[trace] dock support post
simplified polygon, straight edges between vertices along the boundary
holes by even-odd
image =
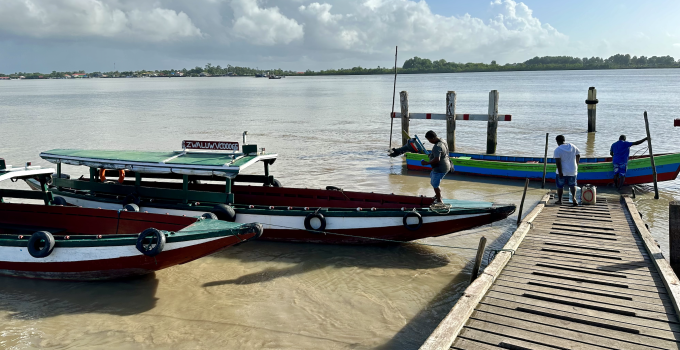
[[[544,166],[542,179],[542,183],[541,188],[544,189],[545,187],[546,177],[548,153],[549,133],[546,133],[545,153],[544,154]]]
[[[518,214],[517,225],[519,226],[521,222],[522,218],[523,205],[525,200],[527,190],[529,182],[529,178],[526,178],[525,183],[523,194]]]
[[[401,91],[400,94],[401,113],[402,129],[402,145],[407,144],[408,140],[407,134],[409,134],[409,110],[408,95],[407,91]]]
[[[670,264],[677,275],[680,275],[680,201],[671,201],[669,204],[669,240]]]
[[[488,118],[487,133],[487,147],[486,154],[492,154],[496,153],[497,143],[498,112],[498,104],[499,94],[497,90],[491,90],[489,96]]]
[[[455,140],[456,122],[455,118],[456,110],[456,98],[457,96],[455,91],[448,91],[446,96],[446,100],[447,108],[446,106],[447,126],[447,143],[449,152],[455,152]]]
[[[654,156],[652,148],[651,138],[648,121],[647,112],[644,112],[644,117],[646,129],[648,145],[648,149],[650,157],[651,164],[653,176],[654,189],[655,193],[654,199],[659,199],[659,196],[657,180],[657,171],[655,165]]]
[[[588,97],[586,101],[588,114],[588,132],[596,132],[596,106],[598,102],[596,94],[596,90],[595,87],[590,87],[588,91]]]
[[[480,240],[475,260],[472,272],[470,281],[471,283],[478,277],[480,268],[484,253],[487,239],[483,236],[480,239]]]

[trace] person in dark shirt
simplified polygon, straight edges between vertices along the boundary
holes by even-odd
[[[425,137],[434,145],[431,152],[429,155],[429,161],[422,160],[421,165],[429,165],[433,168],[430,175],[431,179],[431,185],[433,186],[435,194],[434,203],[441,203],[442,201],[440,185],[441,181],[451,169],[451,164],[449,156],[449,151],[447,145],[440,139],[439,139],[434,131],[431,130],[426,133]]]
[[[610,150],[610,155],[612,156],[612,160],[614,172],[614,185],[619,189],[625,181],[626,170],[631,146],[638,145],[647,140],[646,137],[635,142],[626,142],[626,135],[621,135],[618,141],[612,144]]]

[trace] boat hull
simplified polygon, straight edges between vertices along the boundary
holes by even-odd
[[[477,155],[467,155],[461,158],[451,158],[457,173],[475,176],[496,177],[500,178],[542,180],[543,168],[542,159],[535,158],[487,156]],[[579,164],[578,182],[582,184],[605,185],[613,183],[614,174],[611,159],[603,158],[583,158]],[[630,185],[649,183],[653,182],[651,162],[649,157],[630,159],[625,179],[625,184]],[[680,170],[680,154],[655,155],[655,161],[658,182],[675,180]],[[406,153],[407,169],[412,170],[430,171],[432,167],[420,165],[420,161],[428,158],[425,154]],[[549,161],[546,173],[546,181],[555,182],[555,165]],[[489,160],[489,157],[503,160]],[[481,157],[475,160],[472,156]]]
[[[146,274],[176,265],[192,261],[254,237],[257,233],[250,226],[240,225],[214,220],[198,220],[194,218],[85,208],[23,204],[0,203],[0,275],[29,278],[71,280],[101,280],[128,277]],[[161,252],[154,256],[146,256],[136,249],[137,233],[152,227],[158,229],[166,236],[166,243]],[[33,257],[28,250],[28,241],[32,234],[38,231],[47,231],[53,235],[55,244],[51,253],[43,258]]]
[[[317,208],[305,210],[298,208],[291,210],[279,207],[272,210],[267,207],[258,206],[252,209],[235,206],[236,216],[236,223],[258,222],[262,224],[266,232],[258,239],[271,241],[340,244],[383,244],[390,241],[405,242],[430,237],[440,236],[492,223],[504,219],[515,211],[515,205],[495,206],[491,203],[448,200],[448,202],[455,206],[454,210],[446,214],[427,213],[422,211],[422,226],[416,230],[409,230],[403,224],[405,212],[397,210],[386,210],[372,211],[365,207],[363,211],[345,210],[322,211],[326,221],[325,234],[314,232],[306,229],[304,224],[306,216]],[[142,205],[139,210],[148,212],[181,216],[199,216],[210,211],[210,207],[176,208]],[[77,196],[71,196],[67,193],[55,191],[55,195],[63,197],[68,203],[81,206],[117,210],[121,209],[121,204],[101,202],[102,197],[87,199]]]

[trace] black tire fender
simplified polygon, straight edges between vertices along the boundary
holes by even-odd
[[[419,230],[423,223],[422,215],[414,211],[412,211],[404,214],[403,219],[403,223],[404,227],[411,231],[414,231]],[[407,221],[409,217],[414,217],[418,218],[418,224],[416,225],[409,225]]]
[[[204,219],[209,219],[216,220],[218,219],[216,215],[214,213],[210,212],[207,212],[203,214],[200,216]]]
[[[314,212],[316,213],[311,213],[306,216],[304,222],[304,226],[307,230],[312,232],[313,233],[321,233],[316,231],[324,231],[326,227],[326,222],[325,218],[322,214],[318,213]],[[311,227],[311,220],[315,218],[318,218],[321,223],[320,227],[316,228]]]
[[[55,196],[53,199],[52,204],[55,205],[59,206],[63,206],[67,205],[67,203],[65,199],[63,197],[59,196]]]
[[[127,211],[132,212],[140,212],[140,209],[138,205],[133,203],[130,203],[125,205],[124,206],[123,208]]]
[[[50,255],[53,250],[55,245],[55,241],[53,236],[50,232],[44,231],[39,231],[32,234],[28,242],[28,250],[29,254],[35,258],[44,258]],[[42,243],[44,245],[41,247]]]
[[[259,223],[250,223],[244,225],[246,235],[248,233],[253,233],[254,231],[255,235],[251,238],[247,240],[249,241],[252,240],[256,240],[262,237],[263,231],[263,225]]]
[[[143,254],[147,256],[153,257],[158,255],[163,251],[166,240],[166,236],[160,230],[153,228],[148,228],[138,235],[136,246],[137,250]],[[151,238],[151,244],[146,245],[148,238]],[[156,243],[153,245],[154,238]]]
[[[280,181],[276,179],[274,179],[272,185],[272,187],[283,187]]]
[[[233,207],[230,206],[225,204],[218,204],[213,207],[212,213],[215,214],[218,219],[223,221],[234,222],[236,218],[236,213]]]
[[[326,186],[326,190],[343,191],[343,189],[335,186]]]

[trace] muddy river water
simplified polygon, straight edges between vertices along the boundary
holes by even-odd
[[[0,349],[417,349],[453,305],[467,285],[478,239],[485,235],[493,248],[502,246],[514,229],[517,213],[503,222],[420,242],[461,248],[448,248],[409,244],[382,246],[341,246],[255,242],[230,248],[212,256],[133,280],[86,283],[24,280],[0,277]],[[178,150],[183,139],[240,141],[242,131],[249,131],[249,141],[280,155],[271,172],[286,186],[318,188],[333,185],[352,190],[432,196],[428,174],[405,170],[403,158],[387,158],[392,97],[392,76],[354,76],[350,77],[290,77],[279,80],[248,78],[175,78],[12,81],[0,82],[0,156],[15,166],[31,160],[34,164],[49,165],[38,157],[38,152],[55,148]],[[486,113],[489,89],[500,91],[499,113],[512,115],[512,121],[499,123],[497,154],[543,156],[545,133],[564,135],[588,156],[605,156],[620,133],[635,141],[645,136],[643,111],[649,111],[655,153],[680,150],[680,128],[674,129],[672,120],[680,115],[680,70],[620,70],[610,71],[527,72],[408,75],[398,77],[397,91],[408,90],[411,112],[444,113],[446,91],[456,90],[459,113]],[[519,203],[523,181],[507,181],[452,175],[442,181],[445,198]],[[638,186],[637,204],[656,239],[667,252],[668,201],[680,198],[680,181],[660,183],[661,199],[654,201],[650,186]],[[457,146],[461,152],[480,153],[485,152],[486,122],[467,121],[458,123]],[[597,134],[587,134],[586,96],[589,85],[598,88]],[[422,136],[430,128],[445,135],[444,121],[413,120],[410,133]],[[534,205],[544,192],[539,184],[531,183],[526,206]],[[78,176],[86,169],[66,166],[64,171]],[[3,185],[27,189],[25,183]],[[395,147],[401,136],[395,131]],[[599,192],[614,192],[603,186]],[[642,145],[632,149],[644,153]],[[555,147],[551,136],[550,153]]]

